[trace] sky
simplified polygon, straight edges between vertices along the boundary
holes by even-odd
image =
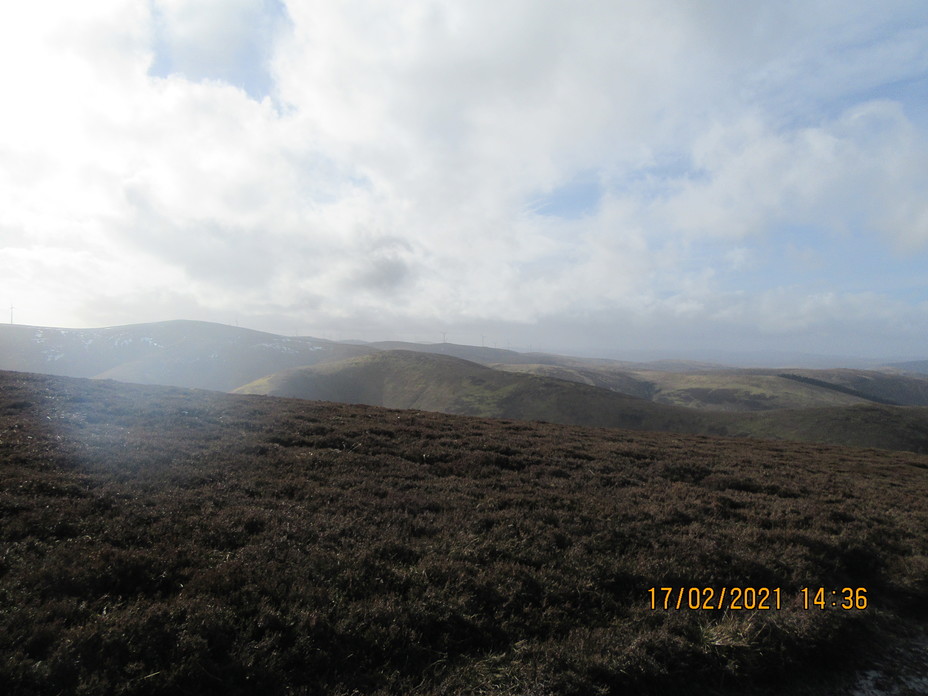
[[[928,3],[895,1],[568,0],[90,0],[79,2],[4,3],[0,17],[0,304],[17,324],[82,328],[179,319],[215,321],[285,334],[337,339],[449,342],[608,357],[772,351],[877,358],[928,359]]]

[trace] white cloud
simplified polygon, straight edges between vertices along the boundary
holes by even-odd
[[[922,195],[928,174],[926,139],[914,127],[896,102],[866,102],[819,126],[778,132],[753,115],[725,126],[716,125],[693,142],[692,169],[662,181],[652,197],[644,200],[636,189],[625,196],[631,205],[638,201],[640,218],[652,229],[696,239],[729,239],[744,245],[746,239],[776,234],[785,226],[803,226],[823,235],[879,235],[911,249],[921,248],[926,240],[926,205]]]
[[[523,2],[289,2],[284,8],[272,0],[107,2],[24,5],[0,10],[0,82],[12,98],[0,113],[0,236],[0,298],[34,297],[34,323],[79,324],[137,312],[137,321],[171,318],[163,313],[253,316],[310,331],[352,321],[396,330],[425,323],[551,327],[552,341],[564,317],[589,316],[589,338],[609,335],[596,321],[630,321],[661,334],[703,322],[750,331],[831,326],[829,316],[889,316],[886,301],[859,302],[861,288],[803,286],[789,262],[773,285],[732,290],[733,278],[765,266],[764,244],[799,226],[814,235],[783,255],[824,259],[828,245],[865,237],[907,254],[924,254],[928,231],[926,136],[913,113],[924,106],[874,94],[881,86],[927,74],[926,13],[918,4],[813,3],[774,5],[661,1],[646,4]],[[602,198],[574,220],[532,213],[536,201],[584,177],[597,181]]]
[[[162,77],[177,74],[193,81],[220,80],[244,89],[251,97],[259,100],[268,96],[272,89],[272,82],[268,71],[276,38],[286,27],[287,19],[285,10],[278,0],[151,0],[153,12],[151,25],[155,54],[150,69],[152,74]]]

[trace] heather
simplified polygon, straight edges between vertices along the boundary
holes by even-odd
[[[13,694],[304,693],[516,694],[749,693],[830,682],[860,666],[880,647],[924,620],[928,606],[928,457],[904,452],[578,427],[9,373],[0,375],[0,679]],[[784,606],[779,611],[650,609],[647,589],[654,587],[781,587]],[[867,587],[866,610],[801,608],[801,587]]]

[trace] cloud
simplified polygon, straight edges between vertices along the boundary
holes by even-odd
[[[625,334],[604,325],[636,327],[636,342],[701,340],[716,335],[775,336],[820,330],[837,341],[840,327],[887,327],[888,317],[905,317],[928,329],[911,288],[905,298],[856,266],[874,258],[880,268],[913,268],[928,252],[926,104],[892,85],[917,82],[928,74],[928,12],[917,3],[768,5],[661,0],[644,4],[588,3],[568,9],[554,0],[439,2],[109,1],[3,9],[0,18],[0,79],[11,98],[0,114],[0,240],[0,297],[35,297],[32,323],[76,324],[123,321],[132,312],[138,321],[208,314],[319,331],[356,325],[409,333],[425,326],[504,327],[539,347],[545,334],[555,343],[565,322],[578,320],[575,343],[609,349]]]
[[[819,126],[777,132],[754,117],[708,131],[692,147],[694,170],[681,179],[675,189],[668,185],[665,196],[655,208],[659,223],[699,237],[717,236],[734,239],[772,232],[784,225],[814,225],[818,230],[884,235],[914,247],[928,241],[924,228],[924,209],[917,194],[925,182],[926,142],[897,103],[881,101],[860,104]]]
[[[287,29],[286,8],[277,0],[152,0],[152,17],[151,26],[155,56],[149,68],[151,75],[164,78],[176,73],[192,81],[219,80],[241,88],[253,99],[260,100],[271,95],[274,83],[268,72],[274,41],[279,33]]]

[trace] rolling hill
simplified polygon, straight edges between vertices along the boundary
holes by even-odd
[[[214,389],[228,391],[280,370],[318,364],[387,351],[400,350],[455,357],[510,372],[522,372],[590,385],[663,403],[712,410],[750,411],[875,403],[928,406],[928,378],[891,368],[882,370],[734,369],[707,363],[665,360],[643,363],[542,354],[445,343],[438,344],[337,342],[305,337],[288,337],[207,322],[172,321],[95,329],[60,329],[0,324],[0,369],[28,371],[68,376],[114,378],[121,381]]]
[[[625,367],[620,369],[596,367],[579,361],[572,364],[539,364],[535,363],[519,364],[493,364],[492,367],[501,371],[529,374],[575,382],[651,400],[659,388],[651,381],[634,375],[632,369]]]
[[[691,369],[655,370],[652,366],[605,366],[573,360],[572,366],[543,364],[494,364],[497,369],[556,377],[631,394],[662,403],[716,411],[758,411],[788,408],[813,408],[872,403],[891,405],[928,406],[928,378],[885,370],[827,369],[818,370],[798,369]]]
[[[228,391],[256,378],[282,369],[370,353],[373,349],[310,338],[287,337],[213,323],[190,321],[165,322],[96,329],[59,329],[0,324],[0,369],[42,373],[76,377],[97,377],[144,384],[157,384]]]
[[[557,364],[564,357],[537,353],[520,353],[512,350],[481,346],[473,346],[449,343],[425,344],[397,341],[383,341],[363,344],[384,351],[402,350],[455,357],[485,365],[490,365],[495,363],[508,364],[541,363]]]
[[[548,421],[557,423],[703,433],[714,422],[713,417],[690,410],[656,404],[631,396],[565,380],[505,372],[454,357],[401,350],[392,350],[348,360],[283,371],[240,387],[234,392],[383,406],[389,408],[417,409],[464,415]]]
[[[700,410],[654,402],[592,385],[550,377],[494,369],[452,357],[406,351],[385,351],[358,358],[287,370],[259,379],[236,390],[242,393],[434,411],[453,414],[541,421],[561,424],[780,439],[928,452],[928,408],[876,405],[831,389],[822,390],[829,395],[836,394],[831,403],[849,402],[859,404],[845,407],[786,409],[753,413]],[[793,380],[770,376],[801,392],[811,387]],[[548,370],[554,374],[562,374],[563,367]]]
[[[742,696],[835,696],[855,693],[875,679],[890,693],[916,693],[928,666],[923,647],[928,607],[928,458],[906,453],[565,426],[15,373],[0,374],[0,684],[17,696],[63,693],[309,694],[610,694]]]
[[[637,363],[509,351],[451,344],[341,343],[306,337],[288,337],[206,322],[177,321],[97,329],[61,329],[0,325],[0,369],[16,370],[225,391],[233,390],[471,415],[538,420],[569,424],[661,430],[689,433],[744,435],[926,451],[926,411],[899,407],[928,405],[928,378],[895,370],[737,370],[718,365],[680,361]]]
[[[902,374],[895,370],[888,369],[878,370],[829,369],[823,370],[799,370],[777,371],[779,376],[855,395],[877,403],[892,405],[928,406],[928,376],[924,377]]]
[[[928,374],[928,360],[921,360],[919,361],[910,361],[906,362],[890,363],[888,367],[909,373]]]

